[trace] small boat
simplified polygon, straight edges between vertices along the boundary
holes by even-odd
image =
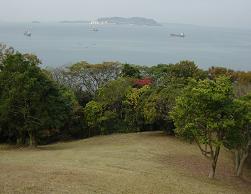
[[[95,32],[96,32],[100,31],[96,28],[92,28],[91,30]]]
[[[97,29],[95,25],[91,25],[89,28],[90,31],[97,32],[99,31],[98,27]]]
[[[25,36],[30,37],[31,37],[32,33],[29,31],[25,31],[24,34]]]
[[[170,36],[174,37],[178,37],[185,38],[185,34],[184,33],[181,33],[177,34],[170,34]]]

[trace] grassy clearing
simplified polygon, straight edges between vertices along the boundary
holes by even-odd
[[[233,171],[233,164],[230,152],[223,151],[220,156],[219,163],[216,176],[216,180],[209,180],[207,176],[209,169],[209,163],[202,156],[199,152],[196,146],[183,142],[172,137],[168,137],[160,132],[150,133],[122,134],[98,137],[79,141],[42,146],[35,150],[29,149],[19,149],[6,146],[0,146],[0,193],[103,193],[116,194],[120,193],[153,194],[169,193],[194,194],[199,193],[212,194],[214,193],[221,194],[249,193],[251,189],[251,185],[250,170],[246,175],[245,180],[241,180],[235,177]]]

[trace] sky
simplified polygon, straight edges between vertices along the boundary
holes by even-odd
[[[233,27],[246,27],[250,28],[251,24],[251,0],[0,0],[0,21],[31,21],[35,20],[44,21],[75,20],[93,20],[99,17],[107,17],[114,16],[129,17],[136,16],[152,18],[160,22],[175,23],[190,24],[210,26]]]

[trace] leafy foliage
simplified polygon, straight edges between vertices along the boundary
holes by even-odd
[[[44,74],[38,66],[39,61],[35,56],[27,55],[23,55],[19,53],[8,54],[2,63],[2,69],[0,73],[0,92],[0,120],[2,131],[6,130],[10,132],[6,133],[8,139],[16,139],[17,142],[22,144],[26,143],[27,136],[29,139],[29,145],[36,145],[39,136],[44,130],[53,129],[59,129],[64,126],[66,120],[68,120],[69,115],[72,111],[72,107],[77,105],[77,101],[65,90],[60,89],[57,85]]]
[[[68,67],[56,69],[52,71],[52,75],[55,80],[59,83],[63,85],[65,85],[77,91],[85,91],[92,95],[94,95],[98,88],[102,86],[109,81],[112,80],[116,79],[120,73],[121,69],[121,65],[119,63],[111,62],[106,62],[102,64],[88,64],[88,63],[84,61],[72,65]]]
[[[121,74],[122,77],[126,77],[129,78],[127,77],[135,78],[139,78],[141,77],[139,68],[138,68],[135,66],[129,64],[125,64],[123,67]]]
[[[198,81],[199,82],[194,81],[189,85],[181,96],[177,98],[176,105],[171,114],[177,128],[175,131],[177,135],[193,140],[195,140],[203,155],[209,158],[212,162],[212,171],[209,176],[213,179],[215,172],[216,166],[220,149],[224,143],[228,133],[230,133],[235,124],[233,116],[233,90],[231,82],[228,78],[224,77],[215,78],[215,81],[208,80]]]
[[[58,68],[51,70],[39,68],[40,61],[35,55],[18,53],[13,48],[0,44],[0,142],[36,145],[71,138],[82,138],[119,132],[130,132],[150,130],[162,130],[171,134],[175,134],[190,141],[195,141],[203,155],[211,161],[212,170],[209,175],[210,179],[214,177],[219,154],[222,146],[234,151],[235,155],[236,173],[239,177],[242,173],[244,164],[248,156],[251,143],[251,73],[231,70],[219,67],[213,67],[206,71],[199,69],[195,63],[190,61],[184,61],[174,64],[162,64],[150,67],[145,67],[127,64],[122,65],[116,62],[107,62],[100,64],[89,64],[84,61],[65,67]]]
[[[230,131],[227,135],[227,141],[225,142],[225,146],[230,149],[235,151],[235,168],[237,176],[241,176],[243,169],[244,164],[249,154],[249,149],[251,145],[251,94],[248,95],[235,100],[234,103],[234,107],[233,114],[234,112],[235,123],[234,130]]]

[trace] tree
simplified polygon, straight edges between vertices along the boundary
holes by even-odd
[[[209,174],[209,178],[214,178],[219,154],[226,137],[231,131],[235,123],[233,117],[233,88],[230,79],[225,77],[220,77],[213,80],[193,81],[185,90],[181,96],[177,98],[175,107],[171,113],[173,119],[176,127],[175,131],[177,135],[184,137],[191,140],[194,140],[198,146],[202,154],[211,161],[211,170]]]
[[[190,79],[192,78],[196,80],[203,79],[205,79],[207,76],[206,72],[198,68],[198,67],[194,62],[190,61],[181,61],[181,62],[174,64],[160,64],[160,65],[149,68],[148,72],[148,76],[153,77],[155,81],[155,85],[158,86],[169,85],[170,82],[173,82],[178,83],[183,85],[187,85]]]
[[[226,67],[214,67],[214,66],[208,69],[208,75],[210,79],[216,79],[218,77],[222,76],[226,76],[230,78],[233,82],[237,80],[237,77],[235,72],[233,71],[235,70],[224,68]]]
[[[237,71],[236,71],[222,67],[210,67],[208,71],[208,75],[210,79],[214,79],[221,76],[226,76],[230,78],[233,83],[234,87],[234,92],[237,97],[245,96],[246,95],[251,92],[251,72]]]
[[[73,107],[77,103],[72,95],[59,87],[38,67],[39,61],[36,56],[16,53],[6,55],[2,63],[2,68],[0,74],[0,90],[1,88],[0,97],[0,123],[3,129],[9,130],[9,134],[14,134],[17,143],[25,144],[28,136],[29,146],[34,146],[36,145],[41,131],[49,129],[59,129],[64,125],[72,111]]]
[[[111,109],[116,111],[120,111],[122,107],[122,102],[128,92],[131,88],[132,87],[130,81],[126,80],[128,79],[121,78],[120,79],[114,80],[109,82],[101,88],[99,90],[96,97],[96,100],[103,103],[106,108]]]
[[[129,128],[129,130],[131,130],[138,127],[138,124],[140,119],[138,116],[139,109],[139,105],[141,100],[141,96],[148,91],[149,91],[150,87],[151,86],[146,85],[140,88],[132,88],[127,92],[124,100],[123,101],[123,108],[122,112],[124,113],[124,120],[127,124]]]
[[[138,78],[142,77],[140,75],[140,71],[138,67],[132,65],[126,64],[124,64],[121,74],[122,77],[129,77],[134,78]]]
[[[7,56],[7,55],[12,54],[15,52],[13,48],[12,47],[8,47],[4,44],[0,43],[0,72],[2,67],[3,67],[3,64],[2,64],[4,60]]]
[[[87,118],[87,122],[89,122],[89,126],[91,126],[92,130],[100,131],[103,134],[111,133],[112,132],[119,131],[123,128],[124,120],[124,106],[123,102],[126,98],[126,94],[130,91],[131,87],[131,83],[127,79],[122,78],[115,80],[109,82],[98,90],[96,96],[93,101],[87,104],[85,108],[85,117]]]
[[[83,61],[78,63],[77,63],[65,68],[59,68],[52,70],[52,76],[56,81],[62,85],[68,86],[78,93],[85,92],[89,93],[90,95],[94,96],[97,90],[111,80],[115,80],[119,75],[121,71],[121,67],[120,63],[114,62],[105,62],[102,64],[88,64],[87,62]]]
[[[249,149],[251,145],[251,94],[248,95],[235,100],[234,103],[234,109],[233,114],[234,112],[235,123],[234,130],[227,134],[227,136],[225,144],[226,147],[235,151],[235,168],[236,174],[237,176],[241,176],[243,172],[243,168],[246,160],[247,160],[249,153]]]
[[[85,106],[84,110],[85,116],[85,121],[86,121],[89,128],[88,130],[89,132],[89,138],[92,134],[93,136],[92,131],[99,129],[100,125],[100,121],[99,118],[101,117],[103,110],[102,104],[99,103],[95,101],[91,101]]]
[[[168,133],[171,134],[173,133],[173,121],[169,113],[173,108],[175,104],[175,100],[176,98],[182,90],[175,85],[170,84],[169,86],[161,87],[155,87],[150,90],[141,97],[140,109],[141,114],[143,114],[144,119],[145,123],[152,125],[152,126],[155,130],[159,129],[163,130]]]

